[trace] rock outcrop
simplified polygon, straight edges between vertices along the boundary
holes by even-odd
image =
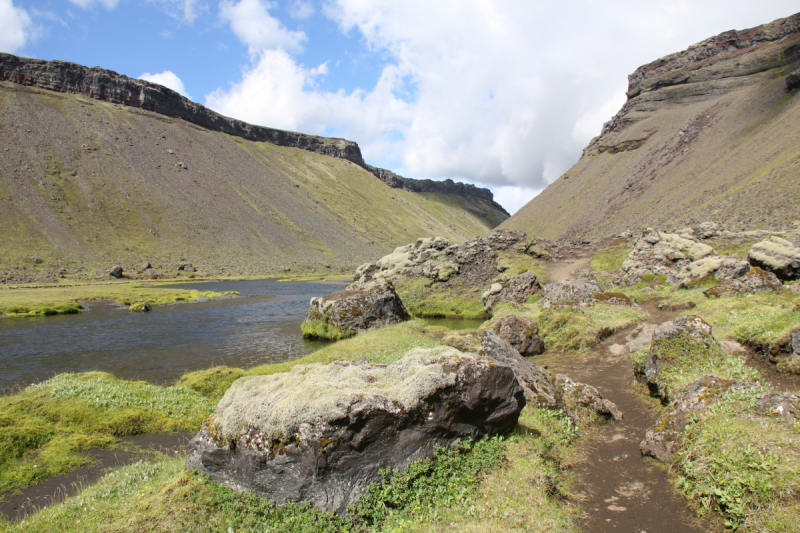
[[[288,373],[240,378],[235,381],[193,440],[187,466],[207,473],[212,480],[238,490],[251,491],[281,503],[309,501],[321,509],[345,515],[348,505],[356,503],[371,483],[379,480],[381,468],[404,469],[411,461],[432,456],[437,445],[449,446],[454,440],[507,432],[514,427],[525,404],[524,393],[511,369],[479,356],[465,354],[446,346],[432,349],[415,349],[391,365],[338,362],[327,365],[298,365]]]
[[[510,344],[521,356],[531,356],[538,355],[544,352],[545,348],[544,341],[538,336],[538,324],[531,320],[514,315],[509,315],[498,320],[492,327],[494,333],[499,337]]]
[[[565,280],[544,285],[544,290],[543,299],[552,302],[571,302],[584,303],[594,301],[594,295],[604,292],[602,288],[596,281],[576,280]]]
[[[328,338],[341,338],[365,331],[395,324],[410,318],[391,281],[384,279],[378,279],[362,283],[354,283],[344,290],[321,297],[311,298],[310,309],[306,311],[306,317],[302,327],[304,336]]]
[[[776,275],[771,272],[765,271],[758,267],[753,267],[746,272],[743,276],[723,282],[716,286],[703,291],[707,297],[720,297],[733,296],[744,293],[751,293],[768,292],[781,290],[783,285]]]
[[[519,354],[510,344],[493,333],[488,331],[484,331],[481,352],[483,356],[491,358],[500,366],[511,368],[524,391],[525,397],[531,402],[538,406],[552,409],[567,410],[560,394],[551,379],[541,367],[533,365]]]
[[[748,258],[751,264],[774,273],[780,279],[786,281],[800,279],[800,248],[796,247],[793,243],[779,237],[772,236],[767,239],[756,243],[750,250],[748,254]]]
[[[0,80],[65,93],[81,94],[96,99],[155,112],[169,117],[178,118],[212,131],[217,131],[254,141],[298,148],[351,161],[368,171],[392,188],[400,188],[414,192],[432,192],[478,197],[488,201],[508,216],[507,212],[493,201],[493,195],[490,190],[448,180],[442,182],[404,178],[389,171],[366,164],[357,143],[343,139],[321,137],[249,124],[242,121],[223,116],[182,96],[169,88],[143,80],[130,78],[112,71],[95,67],[89,68],[73,63],[62,61],[46,61],[20,57],[0,52]],[[186,164],[180,161],[179,166],[186,170]]]
[[[562,374],[558,374],[555,380],[555,384],[561,391],[563,397],[568,398],[574,401],[578,404],[592,409],[600,415],[610,419],[612,417],[618,420],[622,419],[624,414],[615,403],[603,398],[597,389],[590,385],[583,383],[574,381],[567,376]]]
[[[484,293],[482,299],[484,303],[484,311],[488,312],[494,308],[499,302],[508,302],[521,304],[525,302],[528,298],[542,290],[541,285],[535,275],[531,272],[526,271],[511,277],[505,282],[492,284],[489,290]]]
[[[797,73],[800,66],[800,13],[788,17],[750,29],[728,31],[642,66],[630,75],[626,103],[585,148],[579,162],[500,226],[548,238],[595,240],[624,232],[636,233],[641,227],[696,227],[705,220],[716,219],[737,230],[763,228],[778,230],[790,227],[799,216],[800,190],[796,186],[799,163],[791,158],[776,162],[775,153],[792,153],[800,127],[797,119]],[[780,108],[774,107],[777,101],[786,102]]]
[[[740,278],[750,270],[751,266],[748,262],[737,257],[727,256],[719,256],[713,255],[690,263],[682,268],[677,277],[681,283],[685,284],[700,280],[706,279],[712,276],[718,281],[725,282]]]
[[[712,334],[712,327],[700,317],[690,315],[665,322],[656,327],[653,333],[650,350],[641,368],[634,368],[635,373],[645,380],[652,393],[666,401],[671,393],[661,380],[660,375],[663,368],[671,364],[677,357],[691,356],[700,357],[719,346]]]
[[[622,267],[623,277],[620,283],[627,286],[634,285],[642,281],[650,281],[661,277],[664,283],[671,284],[678,282],[678,274],[686,267],[693,263],[715,255],[713,248],[694,239],[690,233],[678,234],[655,231],[647,231],[635,244],[629,256],[623,263]]]

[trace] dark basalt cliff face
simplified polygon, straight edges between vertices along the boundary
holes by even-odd
[[[121,75],[115,72],[97,67],[90,68],[64,61],[46,61],[19,57],[0,52],[0,80],[64,93],[81,94],[96,99],[122,105],[140,108],[170,117],[181,119],[204,128],[240,137],[257,142],[269,142],[279,146],[294,147],[350,161],[367,170],[393,188],[400,188],[414,192],[432,192],[473,196],[492,201],[493,196],[490,190],[448,180],[442,182],[404,178],[384,169],[380,169],[366,164],[357,143],[343,139],[322,137],[254,125],[221,115],[182,96],[173,90],[154,83]]]
[[[576,164],[501,226],[548,238],[596,239],[648,226],[666,228],[683,227],[714,219],[736,229],[780,228],[800,218],[800,188],[796,187],[800,170],[800,155],[798,151],[800,99],[796,96],[800,87],[800,14],[749,29],[726,32],[641,67],[629,76],[628,99],[620,111],[604,126],[600,135],[591,141]]]

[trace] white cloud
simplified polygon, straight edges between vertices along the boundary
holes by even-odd
[[[303,20],[307,19],[314,15],[315,9],[312,3],[308,0],[294,0],[289,8],[290,14],[292,18]]]
[[[89,9],[95,6],[95,5],[99,5],[109,10],[113,9],[119,4],[120,0],[68,0],[72,3],[84,9]]]
[[[271,16],[267,11],[275,6],[272,3],[260,0],[240,0],[235,3],[231,0],[223,0],[219,5],[221,19],[229,24],[235,35],[245,44],[249,47],[251,54],[257,54],[269,50],[284,50],[290,52],[297,52],[302,51],[302,42],[306,40],[306,36],[303,32],[287,30],[278,19]]]
[[[163,72],[154,74],[147,72],[139,76],[139,79],[148,81],[162,85],[171,89],[188,98],[190,98],[181,79],[171,71],[168,70]]]
[[[530,201],[530,199],[539,193],[543,189],[536,189],[527,187],[509,186],[502,186],[493,188],[494,197],[495,201],[504,207],[512,215]]]
[[[657,3],[623,0],[600,3],[587,0],[557,3],[522,0],[455,0],[386,2],[377,0],[329,0],[323,12],[339,24],[343,32],[358,31],[367,47],[389,58],[374,88],[346,93],[319,90],[318,82],[324,71],[303,66],[291,53],[299,51],[306,34],[289,31],[267,12],[273,5],[255,0],[221,3],[221,14],[241,41],[248,45],[254,61],[238,82],[207,96],[206,104],[222,113],[260,124],[320,134],[335,134],[358,141],[367,160],[401,160],[401,172],[410,177],[447,177],[491,185],[510,211],[516,209],[520,195],[535,193],[568,169],[579,158],[581,150],[623,103],[627,75],[641,65],[728,29],[751,27],[795,12],[792,0],[768,0],[758,3],[731,3],[726,0],[671,0]]]
[[[33,27],[30,15],[23,9],[14,6],[12,0],[0,0],[0,52],[13,53],[21,49],[32,38]]]

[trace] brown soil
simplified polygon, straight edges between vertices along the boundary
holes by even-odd
[[[563,281],[570,278],[575,271],[588,268],[589,264],[591,263],[592,257],[580,257],[558,262],[548,262],[546,273],[548,283]]]
[[[50,478],[43,482],[18,491],[11,491],[0,495],[0,513],[10,519],[21,519],[44,507],[61,501],[94,482],[107,473],[110,468],[131,464],[137,461],[151,459],[158,454],[178,454],[184,451],[189,439],[192,435],[188,433],[177,433],[166,435],[146,434],[122,438],[122,449],[106,450],[91,449],[85,453],[93,459],[93,463],[68,473]]]

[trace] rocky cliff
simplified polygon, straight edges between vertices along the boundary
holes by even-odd
[[[0,53],[0,80],[64,93],[79,94],[95,99],[151,111],[169,117],[181,119],[209,130],[221,132],[257,142],[268,142],[280,146],[293,147],[348,160],[367,170],[393,188],[400,188],[414,192],[428,192],[465,195],[473,195],[490,201],[494,198],[489,190],[449,180],[442,182],[404,178],[389,171],[371,166],[366,164],[357,143],[343,139],[322,137],[258,126],[223,116],[182,96],[173,90],[154,83],[121,75],[115,72],[97,67],[90,68],[64,61],[46,61],[19,57],[8,54]],[[498,203],[495,208],[502,209]]]
[[[691,225],[711,218],[738,229],[780,227],[800,219],[800,142],[800,100],[797,96],[800,80],[800,14],[750,29],[726,32],[636,69],[629,77],[628,100],[620,111],[586,147],[578,163],[502,225],[542,236],[592,239],[647,226],[672,227]]]

